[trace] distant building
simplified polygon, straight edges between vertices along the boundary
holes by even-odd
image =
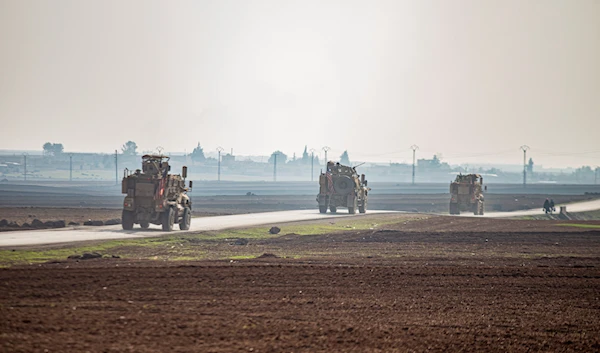
[[[224,155],[221,157],[224,164],[233,164],[235,161],[235,156],[229,153],[225,155]]]

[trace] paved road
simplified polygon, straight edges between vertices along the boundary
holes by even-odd
[[[571,213],[575,213],[591,211],[598,210],[600,209],[600,199],[595,199],[597,200],[585,201],[569,204],[557,204],[555,207],[558,213],[560,206],[567,206],[567,212]],[[541,205],[539,208],[527,210],[507,212],[489,212],[485,213],[483,217],[496,218],[500,218],[517,217],[539,215],[543,214]],[[480,216],[475,216],[472,214],[464,213],[460,216],[473,217],[482,217]]]
[[[124,230],[119,226],[89,227],[83,226],[58,229],[2,232],[0,234],[0,247],[7,247],[54,244],[93,240],[102,240],[151,237],[166,234],[159,226],[151,225],[150,229],[144,230],[139,228],[129,231]],[[192,220],[190,232],[205,231],[273,224],[288,222],[329,218],[350,217],[360,217],[360,214],[352,215],[342,212],[335,214],[321,214],[315,210],[299,210],[295,211],[286,211],[210,217],[196,218]],[[390,213],[390,211],[369,210],[367,214]],[[169,234],[180,234],[183,232],[178,230]]]
[[[131,231],[122,230],[120,225],[94,228],[90,227],[80,227],[46,230],[4,232],[0,233],[0,247],[8,247],[53,244],[92,240],[101,240],[150,237],[165,234],[158,226],[152,226],[147,230],[135,229]],[[314,210],[298,210],[296,211],[285,211],[198,218],[194,218],[189,232],[216,230],[231,228],[273,224],[296,221],[344,217],[360,217],[361,215],[349,215],[343,212],[336,214],[321,214]],[[567,204],[567,211],[572,213],[579,212],[591,211],[600,209],[600,199],[589,201]],[[496,218],[516,217],[542,214],[541,207],[537,209],[509,212],[493,212],[487,213],[482,217]],[[396,212],[394,211],[382,211],[370,210],[368,214]],[[471,217],[481,217],[466,214],[460,216]]]

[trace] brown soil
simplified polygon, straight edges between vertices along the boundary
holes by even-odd
[[[57,220],[65,220],[67,224],[72,221],[82,224],[86,220],[100,220],[105,221],[110,219],[121,218],[121,209],[95,208],[60,208],[38,207],[20,207],[18,208],[0,208],[0,219],[5,219],[9,221],[13,221],[21,224],[26,222],[31,224],[32,220],[37,218],[42,221]]]
[[[561,227],[550,221],[515,221],[433,217],[419,220],[404,219],[401,223],[370,230],[310,236],[285,235],[267,240],[250,240],[246,245],[236,246],[227,241],[188,242],[182,237],[180,246],[220,254],[254,254],[261,258],[239,261],[135,261],[123,259],[96,259],[84,261],[65,261],[0,270],[0,351],[11,352],[54,351],[69,352],[348,352],[465,351],[519,352],[526,351],[600,351],[600,231]]]

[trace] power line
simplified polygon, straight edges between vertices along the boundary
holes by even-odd
[[[475,153],[466,154],[460,153],[443,154],[443,158],[451,158],[455,159],[466,158],[479,157],[499,155],[505,154],[514,153],[514,150],[502,150],[502,151]],[[374,157],[387,156],[397,154],[404,154],[409,153],[405,150],[399,150],[397,151],[388,152],[377,154],[361,154],[360,157]],[[421,152],[434,154],[438,152],[433,151],[421,150]]]
[[[562,156],[566,156],[583,155],[600,153],[600,150],[596,151],[592,151],[574,152],[553,152],[541,150],[539,153],[537,149],[536,150],[536,154],[542,155],[559,157]]]
[[[526,179],[527,175],[526,170],[526,153],[530,148],[530,147],[526,145],[522,145],[519,149],[523,150],[524,155],[523,160],[523,186],[525,189],[526,185]]]
[[[409,148],[413,150],[413,155],[412,172],[412,185],[415,185],[415,162],[416,162],[415,158],[416,154],[416,150],[420,148],[416,145],[413,145]]]
[[[329,150],[330,152],[331,148],[327,146],[325,146],[321,149],[325,152],[325,162],[324,160],[325,165],[326,165],[328,161],[327,154]]]
[[[224,149],[220,146],[216,149],[218,153],[218,181],[222,180],[221,179],[221,153]]]

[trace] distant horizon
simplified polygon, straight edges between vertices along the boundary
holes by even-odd
[[[447,163],[452,167],[469,167],[469,166],[482,168],[485,167],[497,167],[500,169],[503,167],[513,169],[523,168],[523,163],[505,163],[483,162],[451,163],[442,158],[440,162]],[[594,169],[600,166],[589,165],[585,165],[561,167],[548,166],[540,165],[536,163],[533,167],[548,171],[572,171],[578,168],[588,166]],[[28,153],[30,155],[43,156],[43,150],[27,150],[5,149],[0,149],[0,158],[4,155]],[[351,159],[352,164],[361,163],[366,163],[385,166],[391,162]],[[64,151],[63,154],[67,154],[71,153],[78,154],[95,154],[114,155],[114,152]],[[247,158],[269,158],[271,155],[247,155],[234,153],[234,157]],[[167,155],[178,156],[185,156],[191,152],[180,152],[162,152]],[[205,156],[213,158],[217,158],[217,152],[205,152]],[[392,161],[392,163],[411,165],[413,161],[403,162],[398,162]],[[432,156],[428,157],[417,157],[417,160],[422,159],[430,160]],[[141,156],[145,153],[137,152],[137,156]],[[323,159],[319,158],[320,164],[324,164]],[[288,155],[288,162],[293,157]],[[297,154],[296,159],[302,158]],[[229,153],[222,152],[222,156]],[[236,159],[236,161],[243,161],[243,159]],[[121,149],[118,154],[122,154]],[[332,159],[336,161],[340,159]]]

